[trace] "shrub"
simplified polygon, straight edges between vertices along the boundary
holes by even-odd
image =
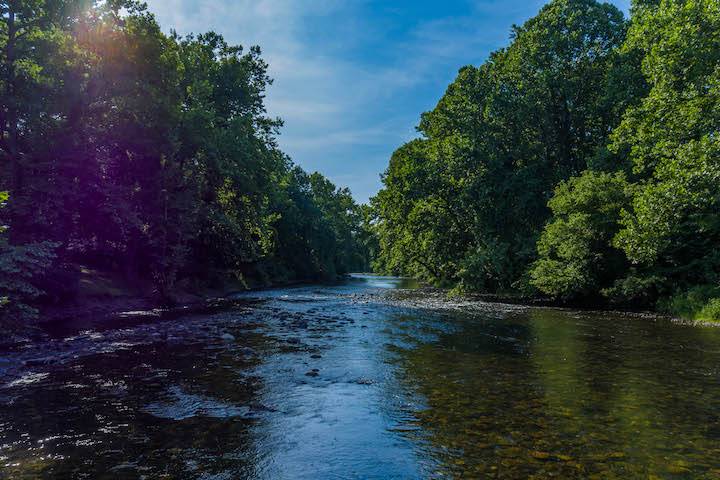
[[[708,321],[720,321],[720,287],[712,285],[703,285],[681,292],[675,294],[669,298],[661,300],[658,304],[659,310],[674,316],[689,320]]]

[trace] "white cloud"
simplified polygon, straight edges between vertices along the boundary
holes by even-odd
[[[269,90],[266,103],[270,114],[285,119],[285,126],[279,141],[283,149],[307,170],[321,170],[338,184],[348,183],[359,200],[366,200],[379,186],[379,177],[395,147],[415,136],[414,128],[423,109],[431,109],[461,65],[483,62],[489,52],[506,43],[511,24],[535,13],[543,1],[531,0],[538,5],[529,6],[525,0],[516,3],[503,0],[471,0],[474,11],[465,17],[426,17],[413,23],[403,19],[399,7],[392,18],[379,20],[368,15],[368,9],[388,6],[364,0],[147,0],[165,30],[174,28],[181,34],[214,30],[224,35],[229,42],[246,46],[260,45],[275,83]],[[446,9],[441,5],[432,5],[437,12]]]

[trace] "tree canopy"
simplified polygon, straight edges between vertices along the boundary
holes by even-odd
[[[384,187],[373,202],[381,251],[375,264],[380,271],[408,274],[472,291],[541,293],[562,300],[648,304],[702,285],[707,296],[720,295],[720,166],[718,153],[720,45],[720,7],[716,1],[666,0],[634,3],[629,21],[612,5],[591,0],[553,0],[524,25],[513,28],[510,46],[492,54],[483,65],[463,67],[434,110],[422,115],[419,128],[422,137],[401,147],[395,154],[384,177]]]
[[[229,44],[215,32],[192,36],[165,35],[143,4],[130,0],[102,1],[10,0],[0,4],[0,189],[9,191],[6,238],[0,246],[4,276],[0,288],[4,303],[25,304],[29,300],[16,292],[23,281],[71,289],[80,265],[122,273],[125,277],[151,280],[160,296],[168,298],[179,281],[210,283],[230,279],[250,285],[297,279],[333,278],[366,264],[360,245],[362,211],[346,189],[339,189],[319,174],[308,175],[293,164],[276,144],[282,121],[268,116],[264,105],[265,91],[271,83],[259,46],[247,49]],[[44,245],[47,261],[37,269],[21,268],[22,276],[9,262],[30,260],[16,249]]]

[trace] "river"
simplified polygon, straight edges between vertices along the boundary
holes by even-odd
[[[339,285],[294,287],[239,295],[237,309],[163,320],[137,312],[111,325],[89,325],[52,332],[52,337],[0,353],[0,479],[286,479],[565,478],[720,479],[720,329],[683,325],[664,319],[638,315],[520,307],[464,301],[444,301],[438,293],[414,289],[411,281],[384,277],[357,276]]]

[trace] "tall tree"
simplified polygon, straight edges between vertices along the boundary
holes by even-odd
[[[433,185],[428,192],[421,182],[399,191],[393,182],[392,163],[385,182],[385,191],[379,195],[382,245],[390,245],[392,236],[401,239],[411,217],[396,216],[392,221],[383,211],[387,202],[407,204],[406,198],[413,198],[417,216],[414,223],[422,226],[424,251],[414,254],[412,260],[399,257],[384,263],[390,265],[396,260],[407,273],[417,273],[413,264],[425,263],[423,269],[436,281],[459,282],[465,288],[496,291],[509,289],[519,280],[536,255],[535,243],[550,212],[546,205],[557,183],[581,172],[597,159],[608,156],[605,148],[610,129],[619,122],[620,112],[613,105],[611,67],[618,61],[618,50],[624,39],[626,23],[621,12],[611,5],[590,0],[553,0],[524,25],[513,29],[511,46],[492,54],[484,66],[463,68],[435,109],[422,117],[420,129],[425,138],[422,166]]]
[[[664,0],[659,2],[635,2],[633,22],[625,49],[640,52],[643,57],[642,71],[652,89],[641,103],[629,109],[622,124],[613,135],[613,149],[628,151],[640,183],[632,205],[623,216],[623,229],[616,240],[637,267],[641,276],[656,278],[664,292],[700,284],[720,285],[720,253],[717,248],[720,243],[720,144],[717,135],[720,124],[720,5],[714,0],[687,1],[683,0]]]

